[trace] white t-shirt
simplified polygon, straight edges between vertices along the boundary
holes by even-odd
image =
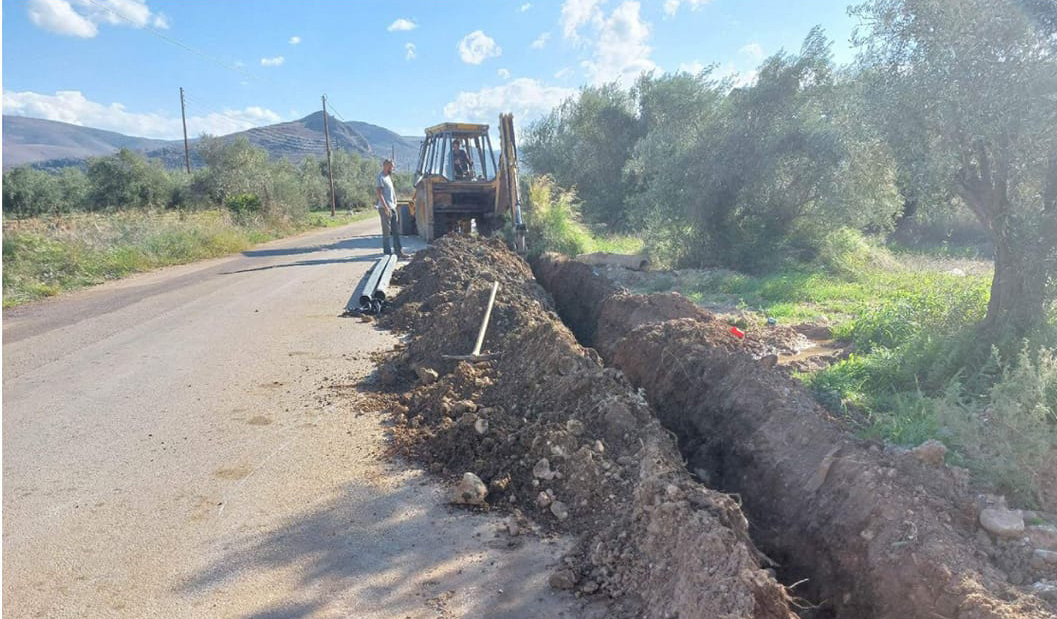
[[[395,211],[396,205],[395,194],[395,190],[392,182],[391,175],[385,175],[383,171],[378,173],[376,187],[382,188],[382,196],[390,209]],[[382,210],[383,206],[380,200],[376,205],[377,210]]]

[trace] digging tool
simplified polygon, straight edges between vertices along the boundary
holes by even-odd
[[[495,354],[488,354],[482,355],[481,350],[494,304],[499,285],[497,280],[493,284],[480,327],[474,348],[470,355],[443,355],[445,359],[476,361],[494,358]]]

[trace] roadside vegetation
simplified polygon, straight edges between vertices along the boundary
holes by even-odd
[[[710,67],[697,74],[645,74],[628,90],[615,84],[584,88],[530,128],[523,150],[533,170],[546,178],[532,180],[528,212],[542,246],[569,254],[593,251],[598,238],[640,239],[655,266],[679,270],[679,276],[653,275],[646,291],[677,289],[703,304],[742,308],[782,323],[823,322],[852,347],[848,358],[802,378],[823,404],[863,435],[909,446],[934,437],[952,449],[948,458],[1023,505],[1035,505],[1057,482],[1057,174],[1057,15],[1052,4],[1025,0],[968,2],[872,0],[850,10],[862,23],[855,37],[859,55],[851,66],[835,66],[824,32],[814,28],[797,52],[780,51],[762,62],[751,83],[736,83]]]
[[[127,149],[110,156],[90,159],[84,169],[68,168],[56,173],[24,167],[3,174],[3,303],[6,307],[155,268],[238,252],[258,243],[315,227],[339,225],[370,215],[378,163],[341,150],[333,154],[337,218],[330,218],[326,162],[310,158],[296,165],[286,160],[271,161],[264,149],[254,147],[244,140],[228,141],[205,137],[195,146],[205,165],[188,176],[183,170],[170,170]],[[409,193],[409,178],[397,175],[398,191]]]

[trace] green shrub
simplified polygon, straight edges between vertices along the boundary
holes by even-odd
[[[1052,349],[1038,349],[1033,353],[1027,343],[1012,362],[1003,364],[996,351],[993,355],[995,364],[1001,368],[1000,376],[985,394],[978,395],[955,381],[942,396],[935,400],[935,416],[940,426],[939,434],[943,440],[958,450],[971,470],[1022,504],[1037,506],[1046,498],[1052,501],[1057,497],[1044,497],[1045,481],[1057,471],[1057,356]]]
[[[586,252],[590,242],[590,235],[578,219],[575,192],[559,189],[549,176],[539,176],[532,179],[529,184],[528,199],[524,213],[525,221],[529,231],[528,243],[531,251],[536,254],[548,251],[574,256]]]

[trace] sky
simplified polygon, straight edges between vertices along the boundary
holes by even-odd
[[[318,0],[3,0],[3,113],[56,120],[138,136],[171,139],[181,137],[179,87],[185,88],[189,134],[221,134],[303,117],[320,109],[323,93],[339,119],[365,121],[416,137],[425,127],[445,121],[496,123],[499,112],[513,112],[519,126],[538,118],[582,87],[615,81],[629,87],[641,72],[699,71],[714,64],[714,72],[749,84],[760,61],[781,50],[795,52],[812,26],[821,25],[832,41],[835,61],[846,64],[854,57],[849,41],[855,23],[841,0],[641,0],[450,0],[442,1]]]

